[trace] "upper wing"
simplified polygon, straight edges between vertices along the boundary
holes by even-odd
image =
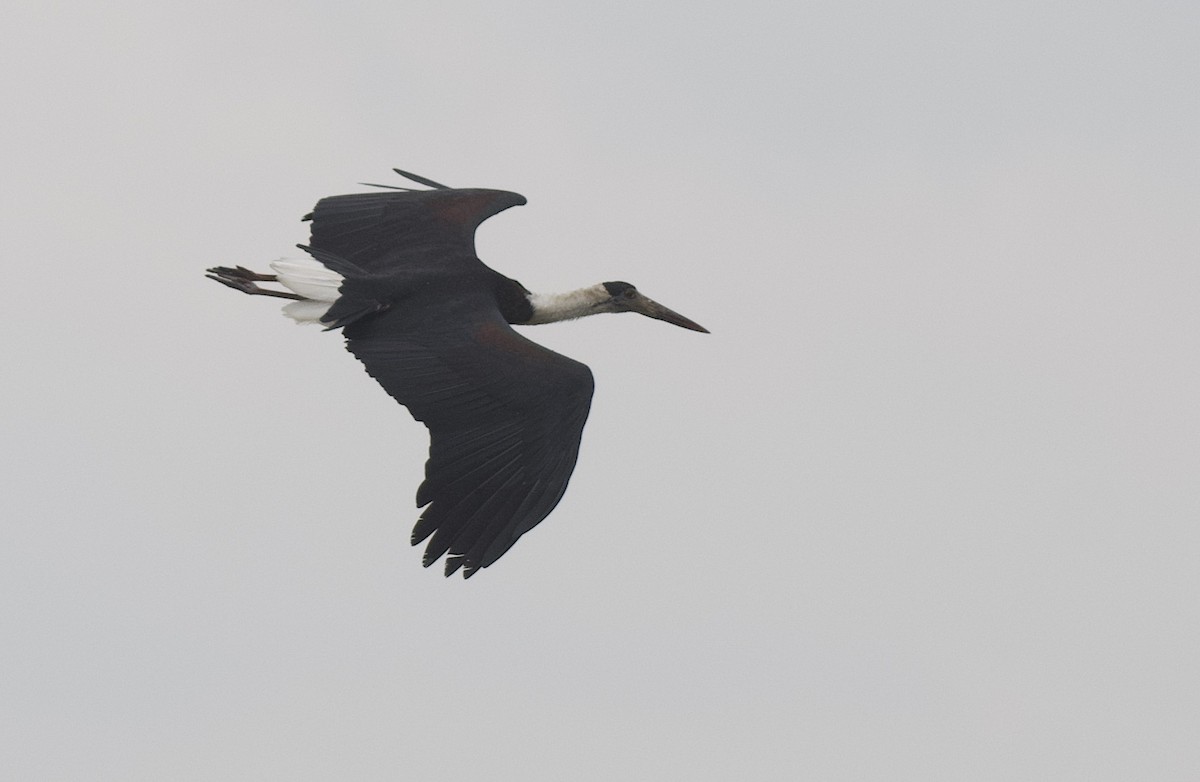
[[[589,411],[593,387],[591,371],[584,365],[521,337],[504,321],[492,297],[481,288],[446,298],[445,292],[409,299],[405,305],[349,325],[345,330],[349,348],[377,381],[430,430],[431,444],[425,479],[417,494],[417,506],[428,506],[413,529],[414,546],[430,536],[423,560],[426,567],[448,552],[446,576],[463,566],[466,577],[494,562],[526,532],[546,517],[561,499],[576,462],[581,435]]]
[[[367,272],[383,272],[399,266],[408,267],[410,271],[443,269],[447,262],[475,259],[474,234],[479,224],[489,217],[510,207],[527,203],[525,197],[513,192],[482,189],[439,189],[431,190],[377,192],[334,196],[321,199],[306,218],[312,221],[310,247],[336,256]]]

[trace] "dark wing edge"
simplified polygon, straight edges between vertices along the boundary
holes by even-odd
[[[417,492],[417,505],[425,509],[413,529],[412,545],[427,541],[422,563],[427,567],[445,555],[445,574],[450,576],[461,568],[466,579],[496,561],[523,535],[547,517],[562,498],[574,469],[594,387],[591,372],[585,365],[535,344],[514,332],[493,308],[485,313],[473,307],[466,314],[467,323],[431,328],[411,328],[413,313],[407,308],[389,325],[390,312],[347,328],[348,347],[385,390],[428,427],[431,440],[425,480]]]
[[[475,257],[474,233],[484,220],[506,209],[527,203],[522,195],[508,191],[481,189],[437,189],[427,190],[375,192],[332,196],[321,199],[306,218],[312,221],[309,246],[337,256],[370,272],[384,272],[397,266],[412,265],[436,266],[440,261]]]

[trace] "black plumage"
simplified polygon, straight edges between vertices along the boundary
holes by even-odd
[[[430,454],[416,500],[423,511],[411,534],[414,545],[426,542],[423,562],[427,567],[445,555],[446,576],[461,570],[466,578],[494,562],[552,511],[563,495],[575,465],[593,391],[593,376],[586,366],[519,336],[509,324],[544,323],[606,312],[635,312],[701,333],[705,328],[644,296],[627,282],[608,282],[560,295],[534,297],[523,285],[485,266],[475,254],[474,233],[486,218],[526,200],[515,192],[481,189],[451,189],[430,179],[396,170],[430,191],[383,186],[386,191],[323,198],[304,219],[312,221],[309,244],[300,246],[329,271],[297,271],[296,264],[271,264],[280,274],[260,274],[241,267],[209,268],[208,277],[247,294],[274,296],[328,307],[296,318],[342,329],[349,349],[382,387],[429,428]],[[281,282],[287,291],[264,289],[257,282]]]
[[[428,566],[446,553],[446,575],[462,568],[466,577],[496,561],[518,538],[545,518],[561,499],[575,465],[594,386],[589,368],[520,336],[508,324],[529,321],[531,311],[524,286],[488,268],[475,256],[474,231],[485,218],[526,201],[522,196],[502,190],[440,190],[370,193],[329,197],[320,201],[308,218],[313,222],[308,250],[316,259],[343,275],[341,295],[324,319],[333,327],[343,326],[348,348],[383,388],[429,428],[431,442],[425,480],[418,491],[417,504],[425,509],[413,531],[413,545],[428,539],[423,562]]]

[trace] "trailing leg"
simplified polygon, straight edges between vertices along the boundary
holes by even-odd
[[[240,291],[249,295],[261,295],[296,300],[305,300],[305,297],[291,291],[278,291],[262,288],[255,282],[278,282],[277,275],[260,274],[240,266],[236,267],[214,267],[207,270],[206,276],[236,290]]]

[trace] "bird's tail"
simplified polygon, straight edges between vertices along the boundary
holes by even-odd
[[[304,299],[292,302],[284,306],[283,313],[300,324],[309,323],[319,323],[339,296],[339,290],[343,280],[342,275],[324,266],[312,262],[287,259],[281,259],[270,264],[271,269],[276,273],[278,282]]]
[[[366,282],[367,272],[356,265],[330,252],[300,244],[299,248],[304,250],[324,267],[322,272],[337,279],[336,294],[330,305],[322,314],[319,320],[328,330],[343,327],[363,318],[386,309],[388,305],[374,297],[371,286]]]

